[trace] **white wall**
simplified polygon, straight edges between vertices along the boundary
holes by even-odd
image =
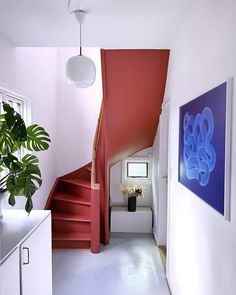
[[[84,89],[80,88],[76,88],[68,83],[66,79],[66,61],[72,56],[78,54],[79,49],[73,48],[60,48],[58,51],[58,95],[57,99],[58,103],[57,124],[57,175],[60,176],[77,169],[92,161],[92,152],[93,142],[99,114],[102,97],[101,65],[100,56],[100,49],[96,48],[83,48],[83,54],[92,58],[96,65],[96,80],[93,86]]]
[[[0,36],[0,86],[20,94],[30,99],[31,103],[32,123],[36,123],[43,126],[50,135],[52,141],[49,150],[38,154],[40,161],[40,166],[42,174],[43,184],[33,197],[34,205],[36,209],[43,208],[56,177],[77,169],[91,161],[93,141],[102,98],[102,87],[101,74],[100,51],[98,48],[88,49],[84,49],[84,54],[89,56],[95,61],[97,70],[97,75],[95,84],[91,87],[86,89],[78,89],[66,82],[65,69],[67,59],[73,55],[78,54],[78,49],[74,48],[16,48],[12,45],[2,36]],[[18,198],[17,205],[13,208],[23,208],[25,203],[25,198]]]
[[[32,114],[32,122],[43,126],[48,132],[52,141],[49,150],[44,152],[38,153],[42,175],[43,183],[39,191],[36,192],[33,198],[34,208],[43,208],[49,193],[49,191],[55,179],[56,171],[56,157],[55,146],[56,124],[57,82],[57,50],[48,48],[15,48],[6,40],[0,35],[0,86],[25,96],[31,100]],[[23,208],[25,203],[24,198],[18,198],[17,205],[13,208]]]
[[[169,220],[170,231],[168,253],[168,278],[173,295],[231,295],[235,293],[236,287],[235,275],[236,271],[236,200],[235,196],[236,192],[236,157],[235,153],[236,139],[236,123],[235,119],[236,107],[234,93],[233,118],[232,188],[231,203],[231,222],[225,221],[223,217],[186,188],[178,182],[178,143],[179,107],[189,101],[223,82],[229,77],[234,76],[234,89],[236,81],[236,36],[235,32],[236,22],[236,0],[221,1],[211,0],[196,1],[189,14],[171,52],[168,87],[167,94],[171,98],[170,127],[170,162],[171,176],[169,188],[170,189]]]
[[[127,202],[127,198],[123,196],[121,192],[120,187],[122,183],[122,161],[121,161],[116,164],[110,168],[110,198],[111,206],[127,206],[128,200]],[[149,182],[143,182],[139,181],[139,183],[143,185],[145,187],[145,191],[144,198],[137,198],[137,206],[143,206],[152,207],[152,185],[151,181]],[[134,154],[133,157],[147,157],[152,156],[152,148],[148,148]],[[133,182],[132,181],[125,181],[124,184],[128,184]]]

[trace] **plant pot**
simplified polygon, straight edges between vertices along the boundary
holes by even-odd
[[[136,210],[136,197],[129,197],[128,200],[128,211],[131,212],[135,212]]]
[[[3,215],[3,211],[5,202],[6,197],[7,199],[8,193],[9,192],[3,192],[5,193],[0,193],[0,219],[1,219]]]

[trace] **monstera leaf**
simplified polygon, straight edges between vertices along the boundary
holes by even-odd
[[[26,127],[24,121],[20,115],[19,113],[15,112],[15,110],[8,104],[3,102],[3,108],[6,113],[5,112],[5,117],[6,123],[15,141],[25,141],[27,138],[27,134]]]
[[[4,162],[3,164],[3,160],[1,157],[0,162],[0,173],[6,169]],[[1,179],[0,181],[1,183]]]
[[[44,129],[36,124],[32,125],[27,128],[27,141],[23,143],[23,146],[29,150],[32,151],[39,151],[46,150],[48,149],[50,140],[49,135]]]
[[[18,161],[18,158],[11,154],[7,154],[9,155],[3,157],[2,159],[4,164],[5,164],[5,167],[9,169],[9,171],[13,172],[14,173],[22,171],[22,166],[21,162]]]
[[[5,114],[0,115],[0,150],[1,154],[6,155],[13,152],[14,151],[18,150],[21,145],[21,142],[26,140],[27,138],[27,133],[25,124],[21,116],[16,112],[14,110],[9,104],[3,102],[3,108],[5,112]]]
[[[10,194],[8,201],[8,203],[12,206],[13,206],[17,203],[16,202],[14,195],[12,195]]]
[[[9,129],[8,129],[6,125],[4,127],[4,124],[0,130],[0,153],[3,155],[7,155],[9,153],[13,152],[15,146],[15,142],[12,134]]]
[[[6,174],[0,176],[0,192],[9,191],[9,198],[8,200],[10,205],[14,206],[16,202],[15,197],[20,196],[26,196],[26,202],[25,209],[29,214],[33,207],[32,197],[42,184],[41,174],[39,168],[39,160],[35,155],[29,154],[25,155],[22,159],[16,157],[14,152],[21,150],[22,146],[31,151],[40,151],[47,150],[49,146],[50,140],[48,133],[41,127],[35,124],[30,126],[26,129],[24,121],[20,115],[8,104],[3,102],[3,107],[5,114],[0,115],[0,172],[6,170]]]
[[[34,155],[30,154],[26,154],[22,159],[22,164],[23,162],[24,166],[28,166],[26,165],[30,164],[38,166],[39,164],[39,159]]]
[[[33,208],[33,204],[32,199],[31,197],[28,197],[25,205],[25,211],[29,213],[31,212]]]
[[[5,114],[1,114],[0,117],[0,127],[2,127],[5,123]]]
[[[39,170],[38,166],[30,164],[25,165],[25,169],[16,176],[12,175],[8,178],[6,183],[8,191],[10,192],[11,197],[11,201],[13,201],[14,196],[25,196],[27,199],[25,207],[25,209],[29,214],[33,208],[32,197],[34,193],[38,190],[42,183],[40,170]]]
[[[9,190],[10,195],[15,196],[23,196],[24,194],[24,187],[19,184],[17,180],[17,176],[14,174],[10,174],[8,178],[7,177],[6,185],[8,192]]]

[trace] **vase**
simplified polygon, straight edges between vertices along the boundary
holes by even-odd
[[[0,220],[3,216],[3,212],[5,200],[7,198],[8,194],[8,192],[3,192],[5,193],[0,193]]]
[[[136,197],[129,197],[128,200],[128,211],[131,212],[135,212],[136,210]]]

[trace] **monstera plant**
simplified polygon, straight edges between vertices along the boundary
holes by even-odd
[[[30,126],[27,129],[23,118],[8,104],[3,102],[3,106],[4,114],[0,114],[0,192],[0,199],[7,193],[8,195],[8,201],[10,205],[14,206],[16,202],[16,197],[23,196],[26,198],[25,209],[29,214],[33,208],[32,197],[42,184],[41,173],[39,167],[39,160],[35,155],[30,152],[35,151],[42,151],[48,149],[50,140],[48,133],[41,127],[35,124]],[[24,156],[21,158],[17,156],[18,151],[23,151]]]

